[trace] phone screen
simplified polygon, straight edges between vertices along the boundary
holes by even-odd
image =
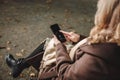
[[[57,38],[59,40],[62,42],[65,42],[66,40],[62,32],[58,31],[61,30],[58,24],[54,24],[50,26],[51,29],[53,33]]]

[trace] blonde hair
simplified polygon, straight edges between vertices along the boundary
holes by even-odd
[[[95,17],[95,22],[94,20],[95,26],[91,29],[90,36],[90,43],[101,43],[110,42],[120,44],[120,0],[99,0],[98,3],[97,7],[98,7]]]

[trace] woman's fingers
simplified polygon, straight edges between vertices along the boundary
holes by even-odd
[[[62,32],[67,39],[68,40],[74,42],[75,42],[79,41],[80,35],[79,35],[74,32],[68,32],[61,30],[59,31]]]
[[[61,32],[65,35],[70,35],[70,32],[65,32],[67,31],[60,30],[60,32]]]

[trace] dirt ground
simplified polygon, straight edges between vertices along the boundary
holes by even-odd
[[[15,79],[10,76],[10,70],[6,64],[5,62],[5,58],[3,57],[9,53],[13,54],[16,58],[16,59],[19,58],[24,57],[30,54],[40,43],[43,40],[47,37],[52,37],[52,33],[49,27],[50,27],[51,24],[57,23],[62,27],[60,28],[66,31],[76,31],[76,32],[87,36],[91,28],[94,24],[94,16],[96,9],[96,0],[0,0],[0,47],[7,47],[4,49],[0,49],[0,80],[28,80],[30,79],[30,75],[35,73],[36,76],[37,74],[36,70],[31,67],[28,69],[24,70],[20,76],[21,77],[19,77]]]

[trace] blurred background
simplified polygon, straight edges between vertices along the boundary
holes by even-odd
[[[23,71],[21,75],[17,78],[15,79],[10,76],[10,70],[6,64],[5,62],[5,58],[3,57],[9,53],[13,54],[16,58],[19,58],[24,57],[30,54],[41,42],[43,40],[47,37],[52,37],[52,33],[49,27],[53,24],[58,23],[63,30],[68,31],[75,31],[80,34],[87,35],[85,36],[89,35],[90,28],[91,29],[94,25],[94,15],[96,10],[96,6],[97,0],[0,0],[0,48],[3,48],[1,49],[0,50],[0,80],[28,80],[32,77],[37,76],[37,73],[35,69],[31,67],[30,68]]]

